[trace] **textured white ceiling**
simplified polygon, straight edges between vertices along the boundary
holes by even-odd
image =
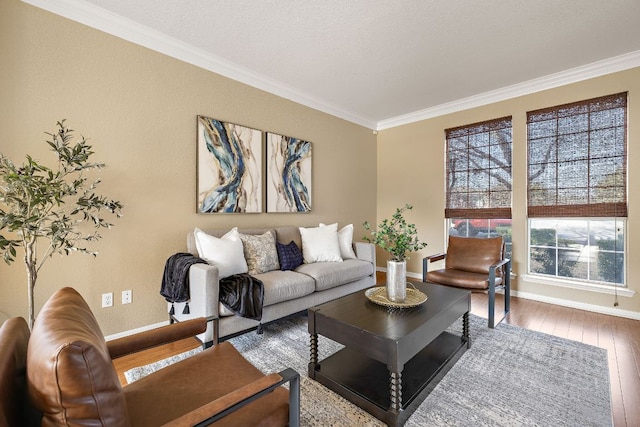
[[[406,117],[468,99],[494,93],[544,78],[584,67],[624,55],[624,60],[613,61],[612,68],[640,65],[640,0],[361,0],[58,0],[23,0],[33,4],[210,69],[238,80],[373,128],[382,128]],[[596,72],[605,73],[609,64],[604,62]],[[580,73],[574,73],[572,78],[580,80]]]

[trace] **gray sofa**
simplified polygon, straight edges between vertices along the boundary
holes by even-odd
[[[212,319],[205,333],[197,337],[204,343],[210,344],[221,338],[254,328],[266,323],[307,309],[313,306],[374,286],[376,282],[375,267],[375,248],[373,244],[362,242],[352,242],[356,259],[346,259],[341,262],[324,262],[304,263],[291,271],[274,270],[252,275],[264,283],[264,297],[262,318],[260,322],[235,315],[219,302],[219,287],[218,268],[210,264],[193,264],[189,270],[190,299],[189,304],[190,314],[182,314],[185,303],[175,303],[174,320],[181,321],[199,317],[206,317]],[[293,241],[298,247],[303,248],[299,227],[281,227],[270,229],[238,229],[241,234],[260,235],[268,231],[274,235],[276,241],[287,244]],[[193,231],[187,235],[187,251],[198,256]],[[230,230],[204,230],[211,236],[220,238]]]

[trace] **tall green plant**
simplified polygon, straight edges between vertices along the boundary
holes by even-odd
[[[378,225],[377,230],[373,230],[368,222],[363,223],[364,228],[370,232],[372,238],[365,236],[363,239],[368,242],[373,243],[391,254],[391,261],[406,261],[408,258],[407,254],[411,252],[415,252],[427,246],[427,244],[422,242],[418,239],[416,225],[411,223],[407,223],[403,215],[408,210],[414,209],[412,205],[407,204],[402,208],[397,208],[391,219],[385,219]]]
[[[84,244],[101,238],[99,232],[101,228],[109,228],[113,225],[101,217],[105,211],[120,218],[123,205],[119,202],[94,193],[101,179],[89,181],[84,172],[94,169],[101,169],[106,164],[90,162],[90,158],[94,153],[84,137],[72,144],[73,130],[67,128],[64,120],[57,122],[57,133],[45,133],[50,136],[48,144],[57,157],[57,167],[50,168],[39,163],[29,155],[20,167],[0,152],[0,230],[9,234],[0,234],[0,251],[6,264],[11,264],[17,257],[17,249],[23,249],[27,278],[28,294],[29,324],[32,328],[35,319],[34,310],[34,292],[39,272],[46,260],[56,253],[63,255],[80,252],[96,256],[97,252],[90,251]],[[89,223],[89,232],[84,234],[80,228],[82,223]],[[43,252],[38,255],[39,241],[46,241]]]

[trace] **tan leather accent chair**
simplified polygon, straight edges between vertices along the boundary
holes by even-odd
[[[27,384],[30,401],[42,414],[42,426],[182,426],[207,425],[213,423],[217,426],[299,426],[299,374],[291,369],[266,376],[249,362],[228,342],[211,347],[191,357],[155,372],[129,385],[121,386],[112,359],[148,348],[202,333],[206,328],[206,320],[202,318],[174,324],[111,341],[106,341],[91,310],[78,292],[71,288],[64,288],[55,292],[40,311],[30,336],[26,358]],[[282,386],[289,381],[289,390]],[[3,380],[6,371],[2,365]],[[3,386],[3,412],[5,398]]]
[[[26,320],[21,317],[14,317],[5,321],[0,328],[0,427],[11,427],[18,426],[23,427],[36,426],[40,424],[40,415],[31,404],[27,396],[26,368],[27,358],[27,349],[30,333]]]
[[[488,238],[468,238],[453,236],[449,236],[447,252],[433,255],[423,258],[423,281],[488,293],[489,298],[488,317],[488,328],[495,328],[495,296],[496,290],[504,289],[504,315],[499,321],[503,320],[510,309],[510,286],[511,264],[510,259],[504,257],[504,243],[502,237]],[[441,260],[445,260],[445,268],[429,271],[429,264]]]

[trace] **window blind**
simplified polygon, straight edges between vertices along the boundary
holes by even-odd
[[[534,111],[527,113],[528,155],[528,217],[627,217],[626,185],[627,140],[627,92],[617,94]]]
[[[510,116],[497,119],[445,130],[446,136],[447,167],[446,165],[447,182],[445,218],[511,218],[512,138],[512,121]]]

